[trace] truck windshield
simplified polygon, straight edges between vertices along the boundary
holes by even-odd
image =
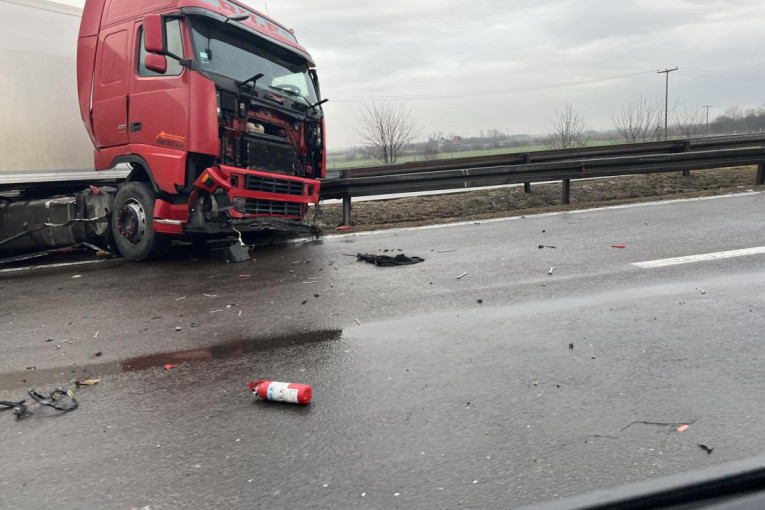
[[[293,98],[312,104],[318,101],[312,81],[308,73],[308,64],[298,55],[242,30],[231,24],[224,24],[207,18],[194,16],[189,18],[196,60],[201,70],[225,76],[241,82],[259,73],[264,74],[257,82],[257,87],[281,91]]]

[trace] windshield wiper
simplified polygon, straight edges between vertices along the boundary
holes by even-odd
[[[269,86],[271,89],[284,92],[294,97],[299,97],[308,105],[308,109],[313,110],[315,113],[315,108],[320,105],[326,103],[330,99],[324,99],[319,101],[315,103],[311,103],[306,97],[299,92],[289,89],[287,89],[275,86]]]

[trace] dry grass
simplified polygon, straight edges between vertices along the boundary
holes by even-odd
[[[413,226],[450,222],[532,214],[551,211],[569,210],[645,201],[715,195],[765,188],[755,186],[756,166],[694,171],[687,177],[681,173],[655,174],[575,181],[571,182],[571,205],[563,205],[561,183],[532,185],[532,193],[526,196],[522,186],[449,194],[353,203],[351,231]],[[340,204],[321,205],[317,215],[319,225],[328,230],[342,224],[342,208]]]

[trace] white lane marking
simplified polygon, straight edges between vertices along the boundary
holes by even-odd
[[[66,263],[51,264],[45,265],[28,266],[16,268],[12,268],[0,269],[0,273],[17,272],[22,271],[42,269],[63,267],[80,265],[98,263],[105,262],[105,260],[92,260],[88,261],[85,261]]]
[[[521,216],[510,216],[506,217],[438,224],[414,227],[403,227],[370,231],[364,231],[342,234],[334,234],[322,235],[321,239],[336,239],[341,238],[378,235],[392,233],[459,227],[477,224],[487,224],[536,218],[566,215],[578,215],[591,212],[648,207],[659,205],[668,205],[680,203],[723,199],[728,198],[738,198],[749,197],[763,194],[763,192],[747,190],[739,193],[669,200],[662,200],[615,205],[565,211],[546,212]],[[312,239],[310,238],[298,238],[299,242]]]
[[[721,259],[760,254],[765,253],[765,246],[758,247],[717,252],[656,260],[632,263],[631,265],[643,268],[654,268],[682,264]]]

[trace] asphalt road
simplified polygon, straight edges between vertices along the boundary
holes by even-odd
[[[764,452],[762,348],[765,253],[649,268],[632,265],[645,261],[765,246],[762,224],[765,194],[741,196],[552,214],[508,220],[344,236],[259,248],[252,263],[225,264],[220,254],[177,250],[170,259],[145,265],[112,260],[94,264],[0,273],[0,400],[21,400],[30,386],[46,391],[75,378],[102,377],[102,383],[75,391],[81,407],[65,415],[44,407],[21,421],[2,411],[3,453],[0,463],[0,508],[510,508],[748,457]],[[245,383],[259,378],[312,384],[315,398],[307,407],[254,400]],[[421,264],[384,269],[354,260],[355,253],[383,253],[425,257]]]

